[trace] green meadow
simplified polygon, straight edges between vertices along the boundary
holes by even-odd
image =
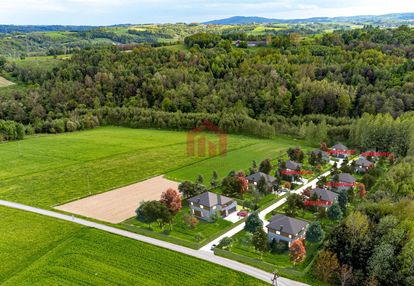
[[[141,285],[164,285],[168,280],[168,285],[223,285],[223,280],[228,285],[266,285],[266,283],[259,281],[244,274],[184,255],[140,242],[92,229],[46,217],[21,211],[0,207],[0,225],[2,233],[0,237],[0,285],[7,285]]]
[[[231,170],[249,169],[252,160],[259,162],[266,157],[275,158],[286,149],[292,146],[305,146],[302,142],[283,137],[267,140],[235,135],[228,135],[228,153],[223,157],[189,157],[186,152],[187,132],[133,129],[117,127],[102,127],[93,130],[55,135],[46,135],[29,137],[25,140],[0,144],[0,198],[35,206],[47,208],[93,194],[99,193],[140,181],[161,174],[166,174],[168,178],[179,181],[188,180],[194,181],[199,174],[203,174],[207,185],[213,170],[217,171],[220,177],[227,175]],[[209,133],[206,138],[215,139]]]

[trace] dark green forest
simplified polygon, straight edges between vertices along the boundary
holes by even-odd
[[[196,113],[243,117],[253,119],[274,127],[276,132],[298,134],[304,122],[326,123],[331,138],[349,132],[350,122],[364,114],[389,114],[394,118],[414,109],[414,30],[403,26],[397,29],[366,28],[346,31],[340,31],[304,39],[298,34],[267,36],[268,47],[252,49],[235,48],[227,36],[223,37],[206,33],[193,35],[187,38],[188,50],[177,50],[139,46],[129,53],[113,47],[83,49],[57,66],[44,70],[1,60],[0,69],[31,88],[0,93],[0,119],[14,121],[35,127],[37,132],[61,132],[62,128],[50,128],[50,122],[67,118],[82,111],[117,107],[143,109],[183,114]],[[49,122],[45,127],[41,125],[45,122]]]

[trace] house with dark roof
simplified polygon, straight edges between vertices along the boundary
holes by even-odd
[[[299,175],[296,171],[300,170],[302,166],[300,163],[295,162],[291,160],[287,160],[285,164],[285,169],[281,169],[280,172],[283,176],[287,177],[287,179],[293,182],[294,181],[300,177],[300,173]],[[296,172],[297,173],[292,173],[292,172]]]
[[[365,173],[366,172],[375,165],[374,164],[374,163],[370,161],[363,157],[362,157],[357,160],[356,160],[354,164],[355,168],[355,172],[361,173]]]
[[[330,153],[331,151],[331,155],[337,158],[343,159],[348,157],[349,155],[348,151],[349,151],[348,147],[342,144],[342,143],[338,143],[333,146],[332,147]]]
[[[215,213],[222,217],[226,217],[237,210],[237,201],[231,198],[218,194],[210,192],[205,192],[189,199],[188,200],[191,211],[191,214],[201,219],[208,221],[212,221],[212,217]]]
[[[337,192],[346,191],[356,186],[356,180],[353,176],[348,173],[341,173],[337,175],[338,181],[336,182],[334,182],[334,187]]]
[[[322,202],[317,206],[325,207],[327,208],[328,207],[338,200],[338,194],[336,193],[323,188],[322,188],[317,187],[309,191],[310,198],[314,197],[315,195],[317,196],[319,201]]]
[[[277,180],[276,178],[272,176],[261,172],[256,172],[258,173],[255,173],[246,177],[249,183],[255,185],[256,187],[261,178],[264,178],[269,188],[269,190],[274,191],[275,188],[277,188]]]
[[[306,221],[301,220],[294,218],[282,214],[278,214],[271,217],[269,224],[265,227],[268,229],[268,237],[270,242],[274,240],[279,241],[284,241],[288,242],[289,246],[290,246],[292,242],[298,239],[304,238],[307,229],[309,225]]]
[[[302,166],[302,165],[298,163],[291,160],[287,160],[289,161],[286,161],[286,169],[291,170],[297,170],[301,168]]]
[[[316,158],[320,158],[320,162],[321,160],[323,164],[325,164],[329,163],[330,159],[330,157],[328,153],[319,149],[309,152],[311,156],[315,156]]]

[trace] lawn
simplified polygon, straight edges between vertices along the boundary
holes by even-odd
[[[0,260],[2,261],[0,271],[0,285],[7,285],[144,285],[176,285],[223,285],[223,280],[228,285],[267,285],[244,274],[184,255],[151,245],[65,222],[58,221],[54,219],[11,209],[0,207],[2,235],[0,237]]]
[[[184,180],[194,181],[198,174],[205,176],[207,186],[213,169],[217,171],[221,177],[226,176],[230,170],[248,169],[253,159],[259,161],[267,157],[276,157],[280,151],[289,147],[303,145],[302,142],[284,137],[278,137],[273,140],[266,140],[243,136],[228,135],[228,152],[225,157],[192,157],[186,155],[186,132],[133,129],[117,127],[102,127],[97,129],[80,132],[52,135],[33,136],[21,141],[11,142],[0,145],[0,198],[36,206],[47,208],[93,194],[99,193],[140,181],[157,175],[164,174],[168,177],[179,181]]]
[[[304,262],[300,264],[295,266],[290,260],[289,255],[289,250],[279,254],[273,254],[269,252],[263,254],[263,258],[262,261],[269,263],[273,265],[277,268],[284,268],[288,269],[292,271],[303,271],[306,267],[311,261],[317,251],[318,245],[306,243],[307,257]],[[231,252],[260,260],[260,253],[256,251],[252,245],[246,243],[245,239],[248,234],[245,230],[236,234],[233,238],[234,243],[231,248]]]
[[[227,153],[224,157],[220,156],[206,159],[195,164],[183,167],[168,173],[167,174],[167,178],[180,181],[193,178],[195,179],[198,175],[202,175],[204,178],[207,185],[210,181],[214,169],[216,171],[221,179],[228,175],[229,172],[233,170],[235,171],[244,170],[247,174],[248,168],[252,166],[252,161],[255,160],[258,166],[263,159],[270,158],[275,165],[279,156],[284,155],[286,150],[291,147],[299,146],[306,151],[312,149],[302,141],[280,136],[272,140],[264,139],[260,140],[252,139],[249,145],[238,149],[235,149]]]
[[[172,228],[169,226],[165,226],[164,229],[160,228],[157,223],[153,223],[149,226],[144,222],[140,221],[135,218],[132,218],[121,224],[127,227],[128,230],[140,233],[140,231],[144,231],[148,230],[159,235],[156,237],[166,236],[194,243],[194,247],[192,248],[197,248],[211,240],[217,236],[217,233],[221,233],[225,229],[231,226],[232,223],[223,219],[220,219],[215,222],[206,222],[200,219],[197,225],[192,230],[184,221],[184,217],[191,214],[189,207],[186,206],[176,215],[172,224]],[[189,244],[181,243],[184,245],[191,247],[193,244]]]
[[[267,252],[262,255],[254,249],[250,242],[249,233],[245,231],[241,231],[233,237],[233,243],[230,250],[215,249],[215,254],[244,263],[261,269],[270,272],[276,270],[281,276],[300,281],[313,285],[322,285],[319,281],[315,281],[308,272],[308,268],[312,262],[316,254],[320,244],[312,244],[306,243],[306,258],[301,264],[295,265],[290,261],[289,250],[276,254],[274,254]]]

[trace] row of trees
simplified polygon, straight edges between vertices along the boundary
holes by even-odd
[[[169,189],[162,193],[160,201],[153,200],[153,201],[142,202],[136,212],[138,220],[146,222],[150,227],[151,223],[157,222],[160,228],[164,228],[165,224],[169,224],[171,228],[172,221],[174,217],[182,207],[182,203],[180,194],[175,190]]]

